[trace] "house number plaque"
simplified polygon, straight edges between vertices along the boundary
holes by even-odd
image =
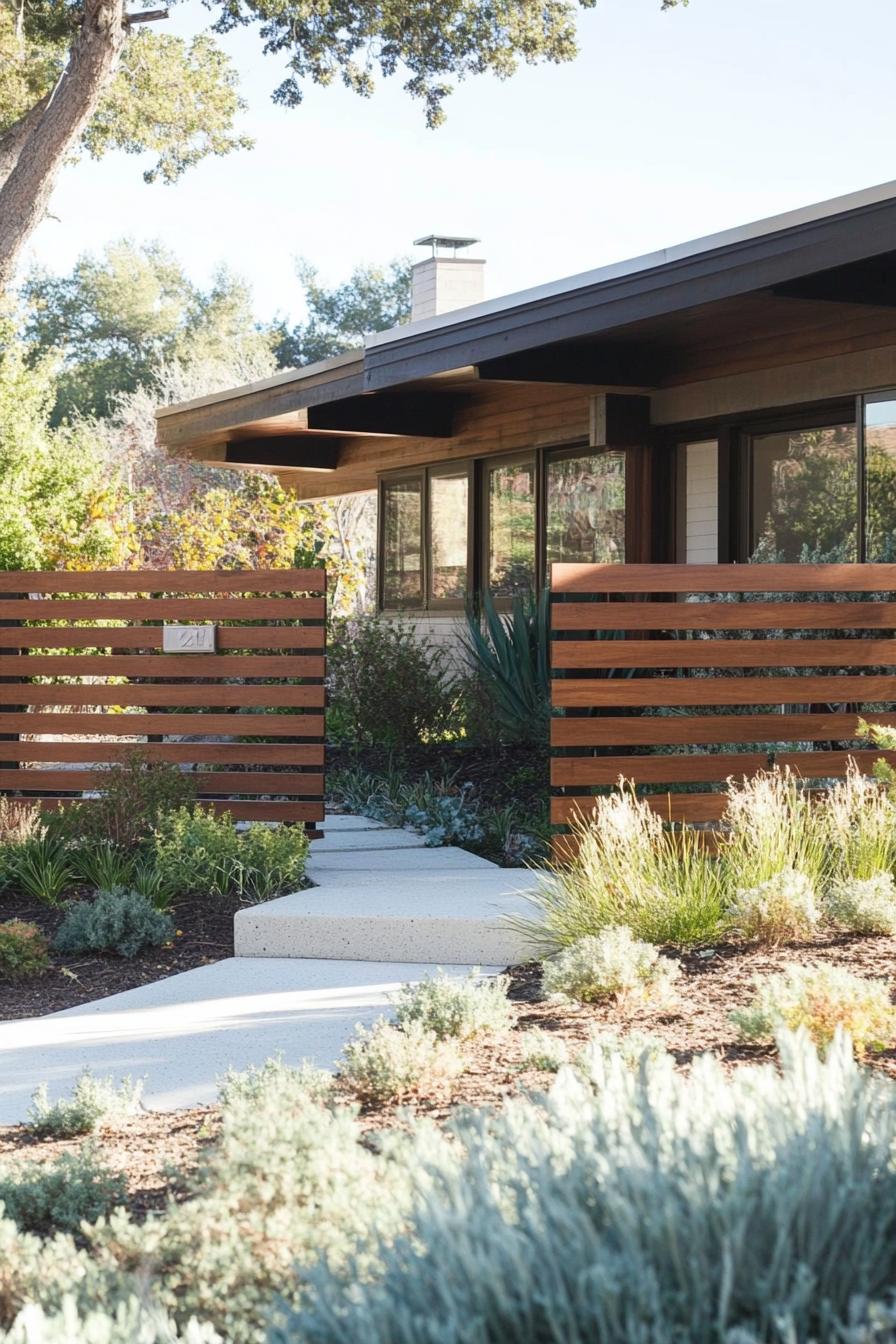
[[[164,624],[163,629],[163,653],[214,653],[216,649],[216,625],[178,625]]]

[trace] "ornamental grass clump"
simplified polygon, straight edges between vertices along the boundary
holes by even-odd
[[[628,786],[594,800],[593,811],[573,819],[569,862],[551,865],[532,898],[538,909],[538,917],[511,921],[541,954],[548,954],[611,926],[626,925],[637,938],[657,945],[692,946],[712,942],[721,930],[724,906],[720,870],[697,831],[669,829],[644,799],[639,799]]]
[[[863,878],[845,878],[835,883],[829,891],[826,901],[826,911],[831,920],[841,928],[850,932],[867,935],[896,935],[896,884],[891,873],[886,872]]]
[[[729,913],[732,931],[740,937],[771,946],[810,939],[816,931],[821,917],[812,882],[805,874],[789,869],[776,874],[753,887],[738,889]]]
[[[834,880],[871,878],[880,873],[892,871],[896,865],[896,798],[891,791],[877,780],[861,774],[855,764],[851,762],[846,777],[832,785],[825,801],[831,875]]]
[[[73,904],[68,908],[54,940],[55,950],[67,955],[108,952],[131,960],[147,948],[161,946],[173,936],[174,926],[170,918],[155,908],[150,900],[138,892],[124,888],[98,892],[93,900]]]
[[[0,983],[19,980],[43,974],[49,966],[48,943],[43,933],[35,924],[15,919],[0,923]]]
[[[745,1040],[770,1044],[780,1031],[804,1028],[817,1048],[827,1048],[839,1030],[848,1035],[858,1056],[890,1047],[896,1038],[896,1010],[891,1002],[888,984],[882,980],[863,978],[835,965],[817,963],[809,966],[790,965],[782,973],[755,977],[755,996],[749,1006],[732,1012],[730,1016]]]
[[[485,1034],[502,1032],[509,1029],[513,1021],[513,1012],[507,997],[509,979],[505,976],[483,978],[476,968],[464,979],[449,978],[440,970],[437,976],[428,978],[416,984],[404,984],[396,997],[395,1024],[403,1030],[415,1022],[440,1040],[451,1038],[466,1041]]]
[[[547,961],[543,967],[543,988],[547,995],[581,1003],[588,1003],[616,998],[627,1003],[651,1001],[661,1003],[672,998],[674,982],[680,971],[678,963],[661,956],[653,945],[635,940],[630,929],[619,926],[604,929],[600,934],[582,938]]]
[[[729,779],[727,805],[723,820],[724,827],[719,843],[719,858],[726,889],[730,891],[755,888],[784,872],[796,872],[804,875],[817,891],[824,883],[829,862],[830,844],[826,809],[815,802],[790,769],[762,772],[739,783]]]
[[[344,1047],[340,1062],[339,1075],[363,1104],[380,1104],[443,1092],[463,1070],[463,1059],[458,1042],[451,1038],[441,1040],[419,1022],[411,1021],[402,1029],[381,1018],[369,1029],[359,1026],[354,1036]]]
[[[112,1078],[95,1078],[88,1068],[78,1078],[69,1096],[50,1103],[47,1084],[42,1084],[34,1091],[28,1114],[27,1127],[37,1137],[66,1138],[89,1134],[99,1129],[114,1127],[141,1110],[142,1081],[133,1082],[130,1077],[122,1078],[117,1088]]]

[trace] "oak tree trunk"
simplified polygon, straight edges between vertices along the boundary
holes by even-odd
[[[71,49],[67,66],[54,90],[0,138],[0,292],[12,282],[18,258],[31,233],[44,216],[59,173],[93,113],[117,65],[126,34],[122,0],[85,0],[82,24]]]

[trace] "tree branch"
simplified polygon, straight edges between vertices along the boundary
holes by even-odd
[[[11,282],[22,247],[44,215],[60,170],[96,108],[117,63],[126,35],[122,0],[85,0],[81,27],[72,46],[66,69],[19,147],[15,163],[0,188],[0,290]]]
[[[154,22],[169,18],[169,10],[165,7],[164,9],[152,10],[134,13],[125,15],[123,21],[127,27],[143,23]]]

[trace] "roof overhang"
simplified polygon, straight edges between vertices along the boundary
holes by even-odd
[[[364,349],[241,387],[158,411],[159,442],[178,453],[231,465],[315,471],[338,469],[340,445],[350,438],[443,438],[452,436],[456,415],[465,403],[483,399],[501,382],[575,383],[588,387],[646,390],[686,380],[704,357],[727,340],[732,347],[751,329],[756,339],[777,340],[784,349],[796,329],[817,323],[818,304],[835,304],[858,346],[881,341],[881,309],[896,308],[896,184],[890,184],[801,210],[368,337]]]

